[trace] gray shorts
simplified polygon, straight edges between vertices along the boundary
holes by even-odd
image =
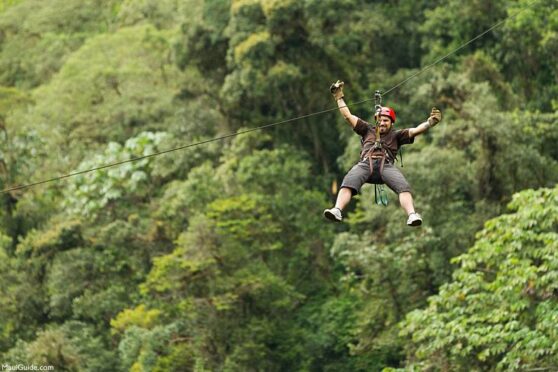
[[[371,175],[369,161],[367,160],[363,160],[354,165],[344,178],[342,183],[341,188],[345,187],[351,189],[353,195],[357,194],[365,183],[381,184],[385,184],[397,194],[404,192],[411,192],[411,187],[399,169],[393,164],[391,164],[386,161],[384,165],[383,170],[380,175],[379,164],[379,160],[374,160],[374,171],[372,177]]]

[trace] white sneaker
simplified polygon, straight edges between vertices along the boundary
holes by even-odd
[[[333,208],[329,209],[325,209],[323,213],[324,217],[332,221],[337,222],[341,222],[343,218],[341,210],[338,208]]]
[[[421,225],[422,224],[422,220],[421,215],[415,212],[411,212],[408,217],[407,224],[409,226],[416,227]]]

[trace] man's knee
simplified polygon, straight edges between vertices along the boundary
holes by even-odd
[[[407,181],[403,175],[400,170],[394,167],[385,167],[382,176],[382,178],[386,185],[396,193],[398,194],[405,193],[411,193],[412,191],[410,185]]]
[[[412,194],[411,191],[403,191],[398,193],[399,198],[412,198]]]
[[[341,186],[339,193],[345,193],[351,196],[351,197],[357,194],[358,194],[359,190],[355,188],[348,186]]]

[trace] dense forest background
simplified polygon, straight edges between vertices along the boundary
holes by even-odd
[[[2,0],[0,4],[0,187],[7,188],[164,150],[335,107],[328,86],[337,79],[344,79],[348,104],[370,98],[376,88],[385,91],[502,20],[503,24],[385,96],[384,103],[396,108],[399,128],[415,126],[426,119],[432,105],[441,108],[445,119],[404,151],[403,171],[414,188],[416,207],[426,221],[420,229],[408,229],[394,193],[387,208],[375,205],[371,185],[352,204],[344,224],[328,224],[321,215],[335,198],[335,186],[358,157],[359,139],[335,111],[35,187],[0,194],[0,363],[50,365],[61,371],[427,371],[558,370],[558,132],[558,3],[554,0],[392,0]],[[372,101],[350,107],[354,114],[370,120]]]

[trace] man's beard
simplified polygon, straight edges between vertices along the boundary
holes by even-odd
[[[381,134],[385,134],[389,132],[391,128],[391,126],[380,126],[380,132]]]

